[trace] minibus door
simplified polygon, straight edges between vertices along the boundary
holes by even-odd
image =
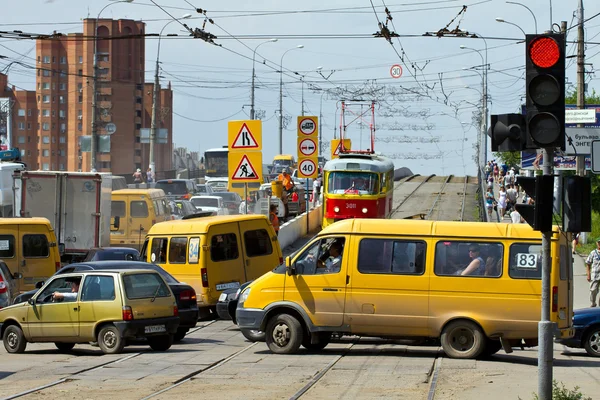
[[[279,264],[279,257],[277,254],[277,243],[272,241],[272,237],[267,229],[266,221],[249,220],[239,222],[239,226],[241,235],[245,269],[244,282],[253,280],[274,269]]]
[[[343,253],[343,245],[346,239],[342,237],[329,237],[315,241],[309,245],[305,249],[299,256],[292,260],[292,275],[286,276],[285,282],[284,301],[297,304],[302,307],[316,327],[338,327],[342,325],[345,305],[347,270],[347,259]],[[342,250],[338,256],[336,250],[331,250],[331,246],[340,246]]]

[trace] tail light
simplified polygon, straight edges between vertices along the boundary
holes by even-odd
[[[183,194],[182,199],[187,200],[189,200],[191,197],[192,196],[188,193],[184,195]]]
[[[177,305],[174,305],[173,310],[173,314],[174,316],[178,316],[179,315],[178,310],[178,309]]]
[[[55,262],[55,267],[56,271],[60,270],[61,268],[61,262],[59,261],[57,262]]]
[[[553,286],[552,289],[552,312],[558,312],[558,288],[557,286]]]
[[[207,270],[206,268],[202,268],[201,271],[202,286],[205,287],[209,287],[208,279]]]
[[[124,306],[122,309],[122,317],[123,321],[131,321],[134,319],[132,309],[130,306]]]
[[[196,294],[194,290],[185,290],[180,293],[179,298],[181,301],[185,301],[196,300]]]
[[[8,288],[6,283],[3,279],[1,275],[0,276],[0,294],[5,293],[7,292]]]
[[[152,221],[152,225],[156,224],[156,220],[154,218]]]
[[[283,257],[279,257],[279,263],[282,264],[283,264],[284,260]]]

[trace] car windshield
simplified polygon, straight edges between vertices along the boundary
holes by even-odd
[[[329,174],[327,192],[330,194],[376,194],[379,190],[379,185],[378,174],[369,172],[334,171]]]
[[[201,193],[206,193],[207,191],[206,186],[204,185],[197,185],[196,187],[198,192]]]
[[[216,193],[215,196],[218,196],[224,199],[224,201],[233,202],[237,201],[237,196],[233,193]]]
[[[207,185],[214,189],[226,189],[228,184],[226,181],[210,181],[212,182],[207,182]]]
[[[192,204],[196,207],[219,207],[218,200],[219,199],[209,198],[203,198],[197,197],[199,198],[192,198],[191,200]]]
[[[178,181],[170,182],[165,181],[161,182],[156,182],[156,189],[161,189],[167,194],[187,194],[188,192],[186,182]]]

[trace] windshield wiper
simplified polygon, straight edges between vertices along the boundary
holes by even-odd
[[[151,302],[154,302],[161,288],[161,286],[162,285],[158,284],[157,289],[152,299],[151,298]]]

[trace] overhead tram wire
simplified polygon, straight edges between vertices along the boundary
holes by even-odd
[[[173,114],[190,121],[204,123],[211,123],[224,121],[229,119],[243,112],[242,108],[235,113],[226,117],[220,119],[210,120],[201,120],[185,116],[174,111],[172,111]]]

